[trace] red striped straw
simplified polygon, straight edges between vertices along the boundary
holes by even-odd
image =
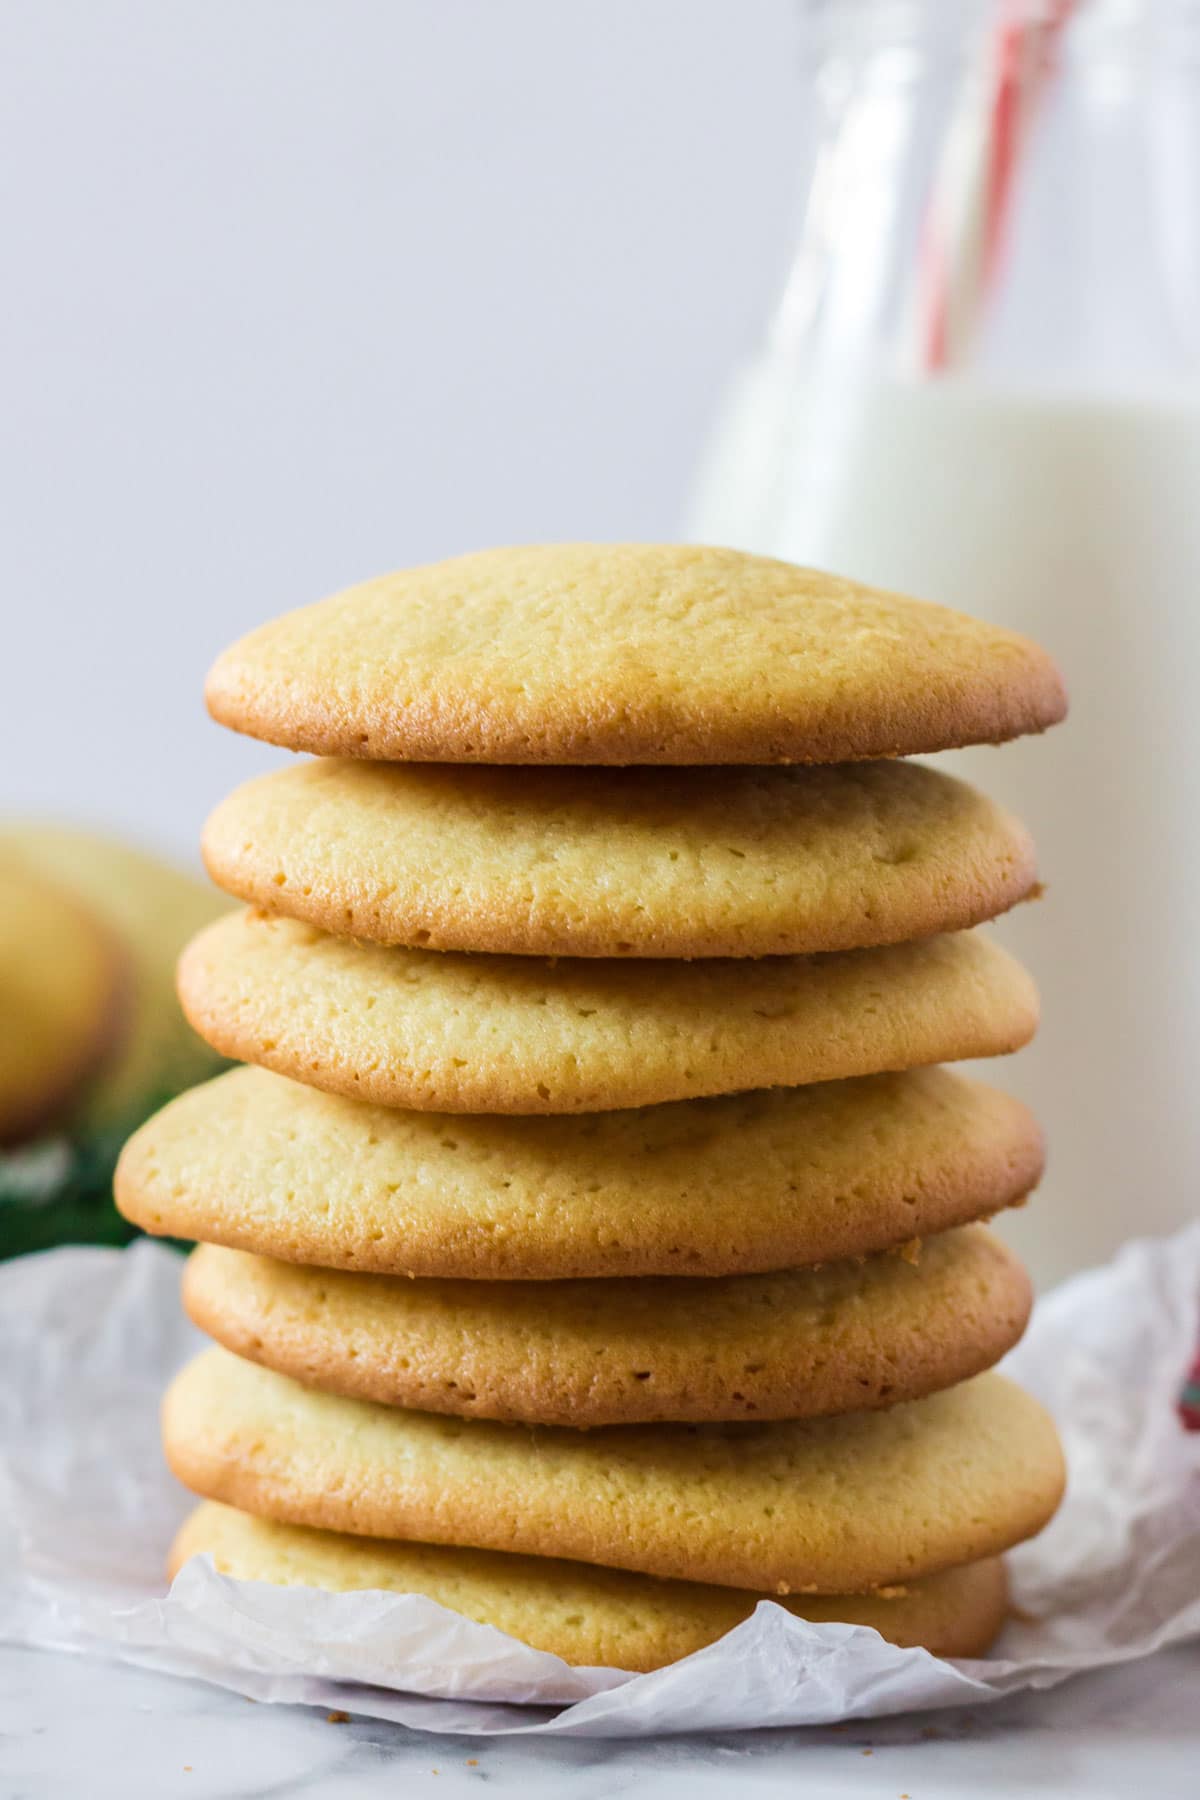
[[[1017,174],[1036,105],[1052,73],[1055,52],[1078,0],[1000,0],[997,20],[988,37],[979,78],[965,86],[963,100],[948,132],[946,150],[934,186],[921,240],[917,309],[920,364],[928,372],[943,371],[962,362],[969,350],[1000,263]]]

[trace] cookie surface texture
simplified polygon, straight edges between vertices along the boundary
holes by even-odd
[[[737,957],[856,949],[966,928],[995,916],[1028,895],[1037,881],[1032,843],[1017,822],[968,785],[922,765],[896,761],[817,768],[647,770],[476,768],[318,760],[291,765],[246,784],[222,803],[207,823],[203,847],[210,874],[230,893],[264,910],[303,920],[335,934],[381,943],[444,950],[599,957]]]
[[[173,1577],[192,1555],[211,1554],[218,1570],[240,1579],[340,1591],[372,1589],[399,1594],[417,1593],[577,1666],[608,1666],[639,1673],[662,1667],[711,1643],[751,1614],[763,1596],[734,1589],[679,1582],[559,1560],[353,1537],[272,1523],[215,1503],[205,1503],[188,1518],[173,1544],[168,1571]],[[1008,1598],[1003,1564],[995,1558],[952,1569],[889,1593],[779,1600],[789,1612],[812,1621],[867,1625],[900,1646],[921,1646],[940,1656],[978,1656],[984,1652],[1003,1623]]]
[[[191,942],[180,961],[179,993],[190,1022],[220,1052],[331,1091],[386,1105],[447,1112],[562,1113],[609,1110],[762,1087],[797,1085],[1011,1051],[1032,1037],[1037,1021],[1037,993],[1022,966],[978,932],[957,933],[886,948],[821,956],[699,962],[476,956],[355,944],[301,923],[248,912],[220,920]]]
[[[564,764],[832,762],[927,752],[1039,731],[1064,716],[1062,679],[1048,655],[1028,639],[934,605],[770,559],[722,549],[675,545],[565,544],[491,550],[379,578],[265,625],[224,652],[209,675],[205,696],[214,718],[236,729],[294,749],[380,760]]]
[[[285,1522],[374,1537],[399,1537],[566,1558],[763,1592],[859,1592],[997,1554],[1044,1526],[1061,1498],[1064,1468],[1054,1426],[1038,1403],[994,1372],[887,1411],[789,1423],[612,1427],[591,1432],[517,1426],[407,1411],[318,1392],[217,1348],[196,1359],[176,1378],[164,1401],[163,1440],[170,1468],[196,1494]]]
[[[306,1268],[204,1244],[191,1254],[184,1280],[184,1303],[195,1324],[226,1348],[313,1387],[361,1399],[454,1415],[581,1428],[636,1422],[806,1418],[885,1406],[940,1390],[988,1369],[1017,1342],[1029,1317],[1031,1285],[1015,1255],[977,1225],[927,1241],[910,1260],[893,1254],[806,1270],[696,1282],[685,1278],[519,1283],[420,1281]]]
[[[940,1067],[617,1112],[574,1116],[448,1115],[363,1105],[256,1068],[231,1071],[172,1102],[133,1135],[118,1164],[115,1194],[125,1215],[148,1232],[212,1242],[294,1262],[388,1274],[499,1280],[666,1275],[714,1276],[784,1269],[885,1249],[992,1214],[1027,1197],[1043,1171],[1043,1137],[1029,1110],[1011,1096]]]

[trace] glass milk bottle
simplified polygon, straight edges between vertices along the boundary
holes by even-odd
[[[1058,655],[1072,695],[1071,719],[1046,738],[939,759],[1016,810],[1037,835],[1047,900],[1020,908],[993,929],[1036,973],[1045,1017],[1037,1043],[1018,1058],[974,1071],[1021,1094],[1048,1127],[1050,1172],[1032,1204],[1003,1225],[1043,1283],[1110,1255],[1124,1237],[1168,1230],[1195,1216],[1200,1175],[1200,93],[1200,0],[823,0],[810,0],[802,15],[810,61],[806,199],[798,252],[765,346],[735,380],[695,495],[688,536],[780,555],[928,597],[1032,634]]]

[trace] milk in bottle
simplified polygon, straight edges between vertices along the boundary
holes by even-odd
[[[1027,1209],[1003,1223],[1043,1283],[1111,1254],[1124,1237],[1169,1229],[1197,1215],[1200,1175],[1200,743],[1200,396],[1196,335],[1200,309],[1200,7],[1079,0],[1074,4],[810,7],[817,114],[810,199],[796,268],[768,346],[734,384],[696,494],[689,534],[814,564],[946,603],[1033,635],[1058,657],[1072,696],[1069,722],[1046,738],[939,759],[1010,806],[1034,831],[1048,893],[991,928],[1035,972],[1045,1005],[1041,1034],[1021,1058],[975,1071],[1023,1096],[1048,1128],[1049,1175]],[[1020,132],[1004,149],[1008,186],[997,201],[997,120],[1015,115],[996,101],[1015,82]],[[1018,14],[1018,55],[997,33]]]

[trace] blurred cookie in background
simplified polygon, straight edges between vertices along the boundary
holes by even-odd
[[[133,988],[128,1031],[84,1102],[81,1117],[86,1124],[104,1127],[139,1107],[148,1089],[164,1087],[175,1093],[212,1073],[218,1059],[186,1022],[175,995],[175,965],[183,944],[198,930],[232,907],[210,884],[149,853],[103,835],[51,824],[23,824],[0,829],[0,854],[9,847],[27,863],[75,894],[115,935],[130,959]]]
[[[127,960],[117,936],[72,894],[12,851],[6,841],[0,848],[0,1143],[7,1145],[27,1139],[77,1101],[84,1086],[111,1053],[122,1032],[127,999]]]
[[[65,1242],[123,1242],[132,1234],[112,1205],[110,1177],[123,1137],[168,1098],[215,1072],[221,1062],[187,1025],[174,996],[174,965],[182,943],[229,905],[206,884],[155,856],[105,835],[46,823],[26,822],[0,827],[0,1219],[0,1258]]]

